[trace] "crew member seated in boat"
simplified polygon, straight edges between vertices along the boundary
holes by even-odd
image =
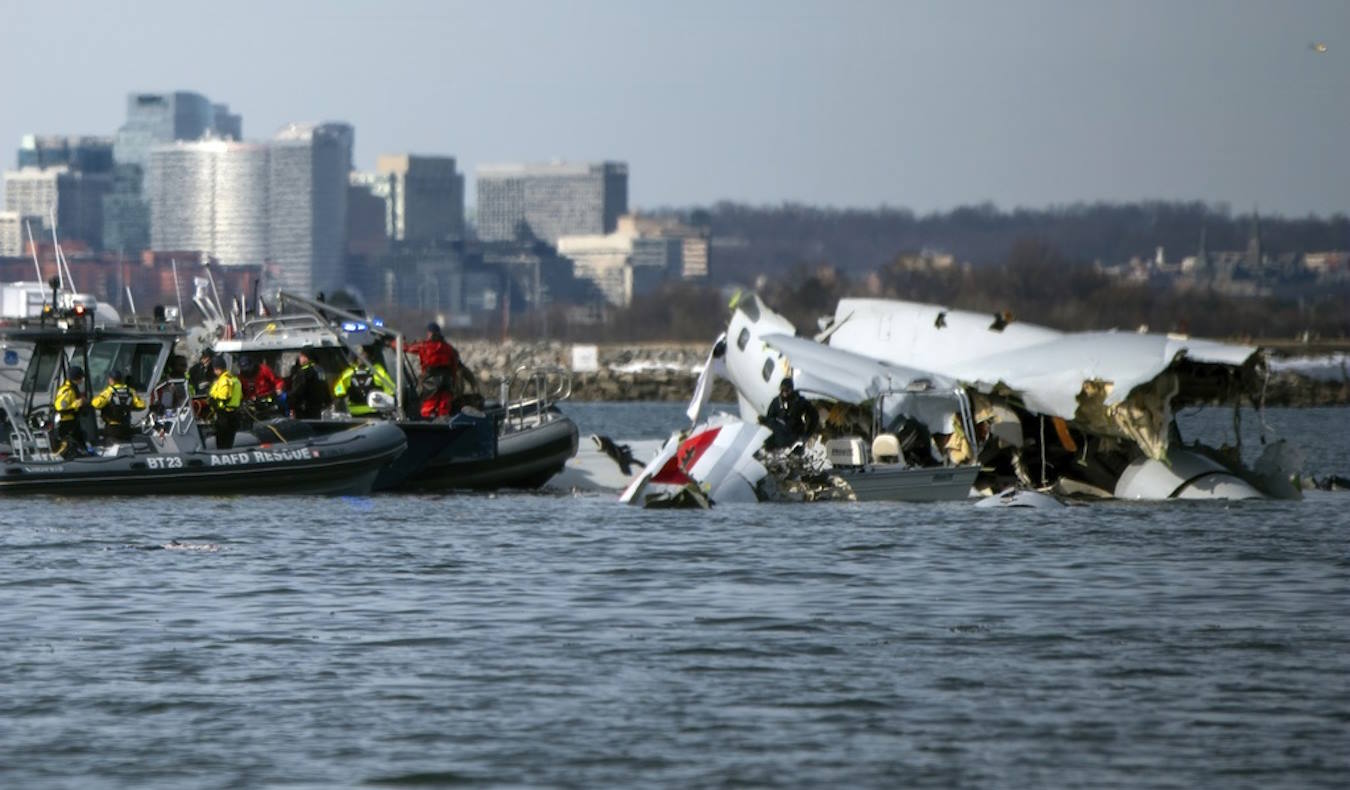
[[[85,380],[85,374],[81,366],[73,365],[68,368],[67,376],[58,389],[53,402],[53,408],[57,414],[56,436],[58,441],[56,453],[66,458],[72,458],[86,453],[87,438],[79,419],[80,413],[87,403],[81,390]]]
[[[770,403],[766,415],[759,420],[760,424],[770,428],[773,433],[765,443],[765,448],[772,449],[786,447],[809,438],[819,430],[819,416],[814,405],[796,391],[791,378],[784,378],[779,387],[779,396]]]
[[[302,348],[298,353],[298,360],[290,374],[287,389],[287,407],[292,417],[299,419],[320,419],[324,409],[327,405],[329,392],[322,373],[316,366],[311,357],[309,348]]]
[[[191,395],[194,399],[206,399],[210,389],[216,377],[212,369],[214,353],[208,348],[204,348],[201,352],[198,362],[191,366],[187,371],[186,377]]]
[[[375,409],[368,405],[368,398],[371,392],[380,391],[393,397],[396,392],[396,385],[382,365],[377,362],[371,362],[365,348],[359,350],[357,360],[343,371],[334,388],[333,397],[340,401],[345,399],[348,413],[353,416],[366,416],[375,413]]]
[[[140,397],[126,382],[122,372],[115,369],[108,372],[108,385],[92,399],[91,404],[94,409],[100,412],[105,424],[104,434],[106,439],[119,442],[129,442],[133,434],[131,419],[133,410],[146,409],[146,404]]]
[[[265,360],[258,360],[246,355],[239,358],[239,377],[243,390],[243,400],[255,418],[264,418],[274,415],[278,410],[276,396],[284,387],[282,380],[277,376]]]
[[[425,339],[411,344],[407,347],[408,352],[418,355],[421,370],[420,391],[422,396],[421,417],[428,419],[451,415],[457,370],[459,366],[459,356],[455,348],[445,340],[439,325],[433,322],[428,325]]]
[[[216,449],[231,449],[239,426],[239,409],[242,402],[242,385],[239,379],[230,372],[224,356],[216,356],[212,363],[212,368],[217,377],[209,389],[209,397],[214,416],[214,423],[216,442]]]

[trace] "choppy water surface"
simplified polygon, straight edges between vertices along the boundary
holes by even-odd
[[[1350,766],[1350,494],[1316,494],[1299,503],[1097,505],[1052,511],[974,509],[968,504],[725,507],[703,512],[642,512],[600,498],[532,495],[303,499],[29,500],[3,503],[0,559],[0,785],[10,787],[676,786],[1145,786],[1276,787],[1342,786]],[[1347,474],[1348,410],[1273,413],[1271,423],[1305,445],[1313,472]],[[584,430],[631,437],[666,433],[680,406],[575,406]],[[1188,417],[1196,430],[1229,430],[1225,414]]]

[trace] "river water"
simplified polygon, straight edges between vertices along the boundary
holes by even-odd
[[[1340,787],[1350,772],[1350,495],[1314,492],[1301,502],[1101,504],[1052,510],[984,510],[969,505],[839,504],[718,507],[709,512],[639,511],[598,495],[381,496],[365,499],[18,500],[0,510],[0,787],[17,788],[598,787],[1102,787]],[[1350,409],[1272,412],[1271,428],[1305,446],[1310,473],[1350,475]],[[627,438],[663,435],[678,423],[679,404],[575,404],[581,429]],[[1232,424],[1223,412],[1185,417],[1182,430],[1222,437]]]

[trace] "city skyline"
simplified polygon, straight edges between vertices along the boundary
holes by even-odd
[[[1196,199],[1286,216],[1350,212],[1350,181],[1333,176],[1348,125],[1350,4],[1334,2],[1071,3],[1053,0],[1017,3],[698,3],[662,6],[603,2],[468,4],[407,2],[388,7],[357,3],[292,2],[277,7],[244,0],[225,15],[155,1],[129,8],[91,3],[2,4],[13,44],[3,56],[12,74],[42,63],[42,79],[9,79],[1,89],[0,141],[13,148],[24,134],[112,134],[119,124],[128,92],[191,90],[225,102],[244,118],[245,139],[266,139],[291,121],[344,121],[356,128],[356,166],[368,171],[382,152],[454,156],[470,179],[480,165],[507,162],[624,160],[634,170],[629,203],[638,208],[706,205],[723,199],[764,205],[791,202],[866,208],[887,205],[925,212],[991,200],[1002,208],[1103,200]]]

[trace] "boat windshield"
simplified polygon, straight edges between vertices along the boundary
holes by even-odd
[[[22,392],[27,393],[45,393],[50,390],[52,379],[56,372],[64,350],[63,346],[43,343],[37,345],[30,359],[29,364],[22,381]]]
[[[120,370],[127,379],[126,383],[138,391],[144,391],[153,381],[162,344],[154,342],[118,341],[101,341],[91,344],[88,356],[88,375],[92,392],[106,387],[108,372],[114,369]]]

